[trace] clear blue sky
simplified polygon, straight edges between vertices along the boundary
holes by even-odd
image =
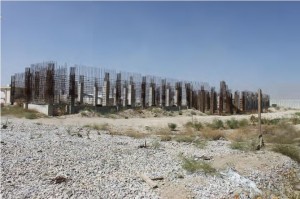
[[[2,58],[1,62],[2,76],[1,84],[6,84],[10,82],[10,76],[16,72],[21,72],[32,63],[53,60],[61,64],[82,64],[90,66],[102,67],[189,80],[207,82],[212,86],[219,88],[219,82],[224,79],[231,89],[256,91],[259,87],[276,99],[284,95],[288,98],[300,98],[300,2],[1,2],[1,42]]]

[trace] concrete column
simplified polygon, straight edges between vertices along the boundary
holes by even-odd
[[[178,89],[175,89],[174,103],[175,106],[178,106],[178,95],[179,97]]]
[[[118,102],[117,104],[117,88],[115,88],[117,87],[113,88],[113,106],[117,106]]]
[[[110,84],[109,77],[109,73],[105,73],[105,75],[102,91],[102,96],[103,94],[102,99],[103,97],[102,101],[102,105],[104,106],[108,106],[109,104],[109,98]]]
[[[70,109],[69,107],[70,114],[73,114],[73,108],[75,104],[75,67],[71,67],[70,70],[69,88],[70,104]]]
[[[80,104],[83,104],[83,100],[84,86],[84,76],[80,76],[80,80],[78,90],[78,100]]]
[[[127,98],[128,102],[128,105],[132,106],[132,84],[129,84],[128,87],[128,94]]]
[[[155,90],[155,84],[153,83],[151,83],[149,89],[149,105],[150,107],[155,105],[155,101],[156,99],[155,96],[156,98],[155,93],[156,93]]]
[[[214,114],[215,110],[215,102],[216,104],[215,99],[215,92],[214,88],[211,88],[210,97],[210,114]]]
[[[97,106],[98,100],[98,87],[96,84],[94,87],[94,93],[93,106]]]
[[[203,86],[201,86],[200,97],[200,111],[204,113],[205,113],[205,91]]]
[[[123,94],[124,92],[123,101],[123,107],[127,107],[128,101],[128,89],[126,85],[124,88],[123,86]]]
[[[165,104],[166,106],[170,106],[170,88],[166,88],[166,92],[165,99],[166,97]]]
[[[237,113],[238,113],[240,109],[239,104],[240,100],[239,93],[237,90],[234,95],[234,112]]]

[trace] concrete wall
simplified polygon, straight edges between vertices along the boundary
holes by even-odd
[[[28,109],[35,110],[46,115],[52,115],[53,113],[53,107],[49,105],[42,105],[32,104],[28,104]],[[24,107],[25,109],[25,105],[24,103]]]
[[[300,109],[300,99],[270,99],[270,106],[272,106],[272,104],[277,104],[277,106],[279,106],[287,108],[293,108]]]

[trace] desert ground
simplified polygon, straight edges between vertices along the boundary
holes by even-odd
[[[207,115],[195,110],[187,110],[168,112],[158,109],[149,110],[128,110],[117,113],[101,115],[88,111],[73,115],[53,117],[39,117],[35,119],[29,119],[8,114],[2,114],[1,121],[1,198],[8,198],[171,198],[180,199],[191,198],[300,198],[299,186],[300,172],[300,110],[269,109],[267,113],[262,114],[263,121],[262,128],[264,142],[265,146],[257,150],[259,144],[257,114],[237,115],[227,116]]]

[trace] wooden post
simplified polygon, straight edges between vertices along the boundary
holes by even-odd
[[[258,91],[258,115],[259,129],[259,134],[261,135],[262,134],[261,129],[261,105],[262,105],[261,101],[262,97],[262,92],[260,88]]]
[[[262,137],[261,123],[261,119],[262,103],[262,92],[260,88],[258,91],[258,117],[259,133],[259,144],[257,148],[258,150],[262,148],[264,146],[263,135]]]

